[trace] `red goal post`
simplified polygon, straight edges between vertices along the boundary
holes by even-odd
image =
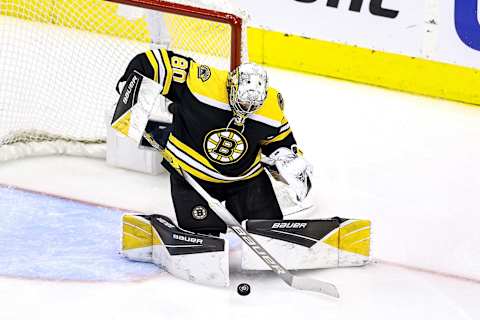
[[[231,26],[231,54],[230,69],[232,70],[242,62],[242,31],[243,21],[242,17],[233,14],[201,7],[196,7],[179,3],[174,3],[166,1],[156,0],[109,0],[107,1],[129,5],[137,6],[149,9],[158,10],[168,13],[172,13],[202,19],[207,19],[209,20],[227,24]]]

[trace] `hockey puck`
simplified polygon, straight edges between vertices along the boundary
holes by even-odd
[[[249,284],[245,283],[242,283],[238,285],[237,290],[238,294],[242,296],[245,296],[249,294],[251,289]]]

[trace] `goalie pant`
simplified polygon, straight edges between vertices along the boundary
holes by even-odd
[[[266,172],[261,172],[259,175],[248,180],[235,182],[228,184],[222,184],[210,183],[203,181],[198,181],[207,192],[219,201],[225,201],[226,208],[231,212],[238,221],[243,221],[249,219],[264,219],[279,220],[283,218],[282,212],[277,200],[270,180]],[[194,190],[175,170],[170,176],[171,186],[171,193],[178,223],[181,228],[199,233],[217,235],[226,232],[226,225],[213,211],[203,197]]]

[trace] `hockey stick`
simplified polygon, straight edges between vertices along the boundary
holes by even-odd
[[[334,297],[339,298],[339,294],[337,288],[333,284],[315,279],[297,276],[292,274],[286,269],[259,244],[241,225],[225,207],[216,199],[209,195],[209,193],[204,190],[197,181],[193,179],[189,173],[180,168],[181,173],[185,179],[207,202],[210,208],[225,222],[228,227],[250,247],[279,277],[291,287],[302,290],[306,290],[318,292]]]
[[[334,297],[339,298],[339,293],[337,289],[333,284],[315,279],[296,276],[291,273],[286,269],[259,244],[241,225],[225,207],[221,203],[202,188],[198,182],[191,177],[191,175],[181,168],[179,168],[180,173],[189,184],[205,199],[209,206],[226,224],[231,230],[255,252],[281,279],[291,287],[302,290],[306,290],[318,292]],[[142,136],[149,142],[151,146],[159,151],[163,155],[164,149],[147,133]]]

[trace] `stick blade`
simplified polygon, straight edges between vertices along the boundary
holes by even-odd
[[[292,280],[291,286],[297,289],[317,292],[337,298],[341,297],[340,296],[336,286],[330,283],[322,281],[315,279],[302,277],[294,276]]]

